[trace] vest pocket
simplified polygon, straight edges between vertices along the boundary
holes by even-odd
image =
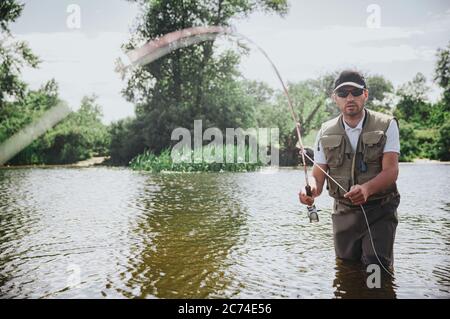
[[[327,135],[321,137],[321,142],[326,159],[329,167],[337,167],[342,165],[345,150],[343,141],[344,137],[341,135]]]
[[[342,198],[347,191],[349,190],[351,182],[348,177],[340,177],[332,176],[342,187],[346,189],[346,191],[345,191],[329,178],[327,178],[327,184],[329,189],[329,193],[331,197],[338,198]]]
[[[385,143],[385,135],[383,131],[373,131],[371,132],[367,132],[362,134],[362,141],[364,145],[363,158],[366,163],[371,163],[378,162],[381,158],[383,154],[383,151]]]

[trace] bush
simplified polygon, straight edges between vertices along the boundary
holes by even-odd
[[[450,159],[450,122],[448,122],[442,126],[439,130],[438,138],[437,143],[437,155],[438,159],[445,161],[449,161]]]
[[[101,107],[95,104],[95,97],[85,97],[79,110],[70,114],[65,119],[10,160],[8,164],[16,165],[25,164],[68,164],[87,159],[95,155],[107,155],[110,140],[107,128],[101,121]],[[43,113],[36,113],[35,118]]]
[[[405,162],[412,161],[419,154],[420,150],[418,146],[417,140],[415,132],[415,128],[413,124],[410,124],[400,119],[399,127],[400,139],[400,146],[401,150],[400,157],[400,161]]]
[[[111,140],[109,147],[109,151],[111,158],[111,163],[115,165],[128,165],[130,161],[140,153],[144,152],[145,146],[142,137],[142,135],[139,131],[139,125],[136,119],[129,118],[110,124],[109,132]]]
[[[437,159],[437,146],[438,130],[434,128],[428,129],[417,129],[415,134],[417,139],[416,142],[419,148],[419,152],[416,156],[420,158]]]

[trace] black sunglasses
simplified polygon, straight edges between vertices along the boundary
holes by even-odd
[[[364,90],[365,89],[355,88],[351,90],[338,89],[336,92],[337,96],[342,97],[340,98],[345,98],[351,93],[353,97],[357,97],[363,94]]]

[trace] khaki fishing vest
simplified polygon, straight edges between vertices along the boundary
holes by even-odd
[[[357,145],[356,153],[354,152],[345,131],[342,114],[335,118],[324,123],[322,126],[320,139],[327,162],[330,176],[332,177],[348,191],[352,185],[358,184],[361,185],[372,179],[381,172],[383,151],[386,141],[386,132],[392,119],[397,119],[388,115],[365,109],[366,113],[361,132]],[[351,201],[342,197],[346,192],[341,189],[337,184],[327,177],[327,186],[330,196],[351,205]],[[397,188],[395,183],[383,191],[369,196],[368,201],[384,198],[397,193]]]

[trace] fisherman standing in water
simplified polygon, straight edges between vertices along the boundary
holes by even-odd
[[[335,81],[332,98],[339,108],[341,115],[324,123],[318,133],[314,150],[314,161],[348,191],[345,192],[318,168],[314,166],[310,183],[312,196],[308,196],[304,188],[299,195],[300,202],[309,206],[313,205],[314,199],[322,193],[325,180],[327,177],[327,188],[334,201],[332,217],[335,252],[338,259],[360,261],[366,265],[379,264],[376,254],[385,267],[391,267],[393,263],[393,247],[397,223],[397,208],[400,202],[400,197],[396,185],[398,174],[398,161],[400,148],[398,124],[396,119],[391,116],[365,109],[364,105],[368,99],[368,91],[364,77],[359,72],[347,70],[342,72]],[[376,252],[374,252],[363,213],[359,205],[363,205],[368,219]]]

